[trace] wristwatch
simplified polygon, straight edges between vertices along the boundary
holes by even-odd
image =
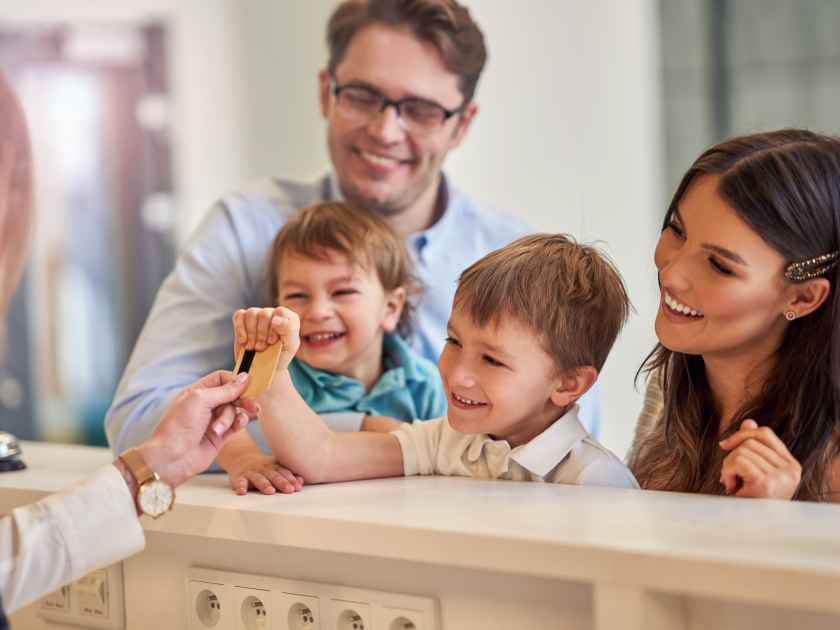
[[[138,489],[135,501],[139,512],[156,519],[172,509],[175,498],[175,492],[173,487],[159,477],[157,473],[150,470],[140,452],[135,448],[130,448],[122,453],[119,457],[136,481]]]

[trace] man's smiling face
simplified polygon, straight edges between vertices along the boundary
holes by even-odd
[[[394,216],[411,209],[436,191],[443,162],[448,152],[462,142],[476,108],[470,105],[463,114],[452,116],[436,131],[419,135],[404,130],[393,106],[365,120],[353,119],[341,111],[331,90],[331,77],[324,71],[320,75],[322,112],[328,124],[328,147],[341,191],[349,201],[387,216]],[[335,79],[339,85],[357,85],[372,88],[393,100],[416,97],[437,103],[452,111],[462,105],[463,100],[457,75],[447,69],[439,53],[433,46],[418,39],[408,31],[381,25],[372,25],[361,30],[353,37],[342,60],[335,69]]]

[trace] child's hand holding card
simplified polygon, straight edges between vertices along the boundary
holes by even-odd
[[[255,399],[269,388],[276,372],[286,369],[297,351],[300,343],[299,332],[300,323],[297,315],[292,311],[283,307],[242,309],[235,312],[233,318],[235,340],[234,349],[236,358],[235,373],[246,372],[251,376],[249,385],[242,398]]]

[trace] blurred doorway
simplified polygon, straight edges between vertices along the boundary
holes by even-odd
[[[169,96],[166,75],[166,31],[162,24],[5,28],[0,22],[0,67],[11,79],[26,112],[33,142],[36,180],[36,221],[26,279],[15,299],[0,352],[0,426],[23,438],[105,444],[102,422],[118,380],[160,284],[174,263],[172,157],[169,124]]]

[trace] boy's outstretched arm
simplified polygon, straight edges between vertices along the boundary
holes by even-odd
[[[313,412],[295,389],[288,370],[276,373],[271,389],[259,398],[262,409],[260,420],[264,434],[278,462],[301,475],[307,484],[398,476],[404,475],[401,447],[396,437],[387,433],[367,432],[337,433],[330,430],[319,416]]]
[[[283,347],[271,387],[257,399],[261,407],[259,420],[266,439],[279,464],[289,468],[302,477],[307,484],[398,476],[403,475],[402,450],[396,437],[387,433],[364,432],[350,433],[336,433],[330,430],[323,421],[306,403],[297,392],[287,368],[300,345],[298,316],[292,311],[283,307],[239,311],[233,316],[237,351],[240,347],[261,349],[279,340]]]

